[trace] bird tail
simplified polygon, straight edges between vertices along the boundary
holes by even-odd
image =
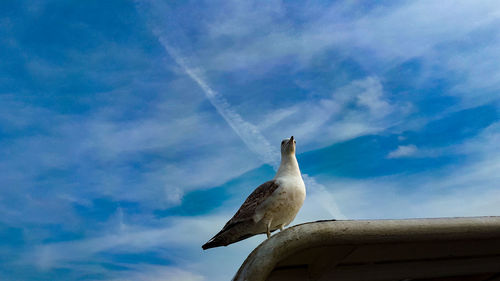
[[[216,247],[225,246],[234,243],[252,236],[257,233],[242,233],[240,228],[244,225],[240,223],[235,224],[227,225],[218,233],[215,236],[202,246],[202,249],[205,250]]]
[[[226,246],[223,244],[219,242],[221,241],[216,241],[213,239],[210,240],[206,243],[203,245],[202,244],[202,249],[205,250],[212,248],[218,247],[221,246]]]
[[[202,244],[202,249],[204,250],[216,247],[225,246],[226,246],[229,244],[227,240],[228,240],[227,237],[226,229],[224,229],[218,233],[206,243],[203,246]]]

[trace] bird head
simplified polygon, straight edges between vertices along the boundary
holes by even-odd
[[[281,153],[282,155],[286,155],[295,154],[295,146],[296,142],[293,136],[291,136],[291,137],[287,139],[283,139],[281,143]]]

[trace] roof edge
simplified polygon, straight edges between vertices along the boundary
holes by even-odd
[[[496,216],[484,217],[436,218],[384,220],[339,220],[310,222],[290,227],[285,230],[270,237],[253,250],[243,263],[234,277],[232,281],[255,280],[265,280],[276,265],[281,259],[301,250],[322,245],[337,245],[348,244],[352,245],[404,241],[428,241],[472,239],[488,239],[500,236],[500,217]]]

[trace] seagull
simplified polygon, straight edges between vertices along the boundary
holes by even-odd
[[[225,225],[222,230],[206,243],[202,246],[203,250],[216,247],[225,246],[242,240],[258,234],[266,233],[268,239],[272,232],[278,229],[282,230],[293,221],[299,210],[302,206],[306,195],[306,189],[301,174],[295,154],[296,141],[292,135],[289,139],[284,139],[281,143],[281,162],[278,171],[273,179],[262,184],[255,189],[248,197],[236,213]]]

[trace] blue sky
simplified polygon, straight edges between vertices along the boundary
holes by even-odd
[[[280,140],[293,134],[297,140],[298,159],[306,182],[308,196],[294,223],[324,219],[363,219],[493,215],[500,215],[500,58],[500,6],[497,1],[319,1],[162,1],[158,0],[118,1],[6,1],[0,6],[0,280],[229,280],[250,251],[266,238],[261,235],[224,248],[201,251],[201,245],[218,231],[255,187],[274,176]]]

